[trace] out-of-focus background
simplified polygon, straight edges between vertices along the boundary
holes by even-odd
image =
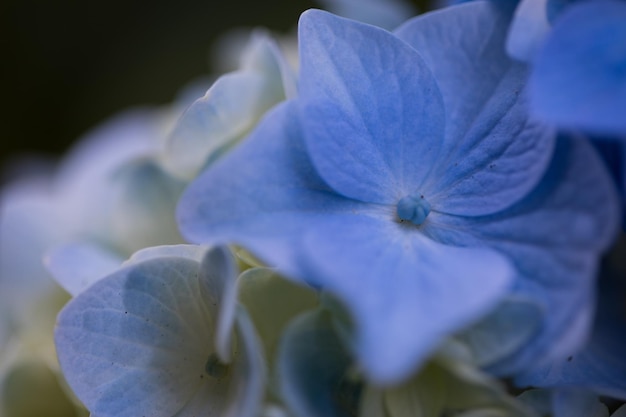
[[[35,152],[57,156],[84,133],[120,110],[134,106],[170,103],[183,86],[200,76],[207,76],[212,71],[210,56],[216,38],[228,30],[237,27],[265,26],[278,33],[286,33],[294,28],[300,13],[309,7],[321,7],[313,0],[176,0],[92,0],[0,0],[0,37],[1,51],[0,168],[19,155]],[[420,9],[424,10],[424,1],[415,0],[414,4],[422,3]]]
[[[35,151],[57,155],[90,128],[122,109],[136,105],[167,103],[173,100],[180,88],[196,77],[209,74],[211,45],[221,33],[236,26],[251,27],[264,25],[280,33],[292,29],[301,11],[316,5],[312,0],[245,0],[227,1],[205,0],[96,0],[92,1],[70,0],[1,0],[0,5],[1,80],[0,143],[0,166],[4,165],[10,156]]]

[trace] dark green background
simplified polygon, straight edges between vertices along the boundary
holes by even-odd
[[[209,49],[216,36],[235,26],[252,27],[262,25],[282,33],[294,27],[300,12],[317,4],[312,0],[232,0],[228,1],[196,0],[97,0],[0,0],[2,106],[0,117],[0,166],[17,155],[34,151],[55,155],[61,152],[87,130],[122,109],[137,105],[166,103],[172,100],[181,87],[198,76],[209,74]]]

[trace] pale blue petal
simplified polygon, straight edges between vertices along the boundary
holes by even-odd
[[[102,240],[117,250],[128,255],[142,248],[157,245],[182,243],[174,217],[175,207],[186,184],[172,177],[160,168],[156,162],[150,159],[138,159],[121,165],[99,184],[94,184],[95,187],[101,186],[97,195],[93,195],[86,208],[91,209],[89,216],[90,223],[85,233],[91,232],[89,236]]]
[[[529,83],[532,109],[540,117],[563,128],[584,130],[599,134],[626,135],[626,118],[624,112],[626,105],[626,5],[623,1],[611,0],[598,0],[574,4],[562,13],[555,22],[553,29],[537,57]]]
[[[322,308],[302,315],[292,321],[285,331],[280,344],[277,369],[279,377],[280,396],[295,417],[348,417],[357,414],[349,411],[353,406],[351,393],[358,392],[358,384],[350,385],[347,373],[351,363],[351,358],[333,329],[332,320],[329,312]]]
[[[237,243],[247,248],[254,254],[270,265],[279,265],[287,275],[300,275],[295,264],[295,255],[302,232],[316,225],[325,223],[334,215],[340,213],[352,214],[352,210],[361,211],[370,209],[365,205],[337,196],[316,174],[308,158],[292,103],[286,103],[271,112],[248,139],[195,180],[183,194],[177,212],[181,232],[190,242],[213,243]]]
[[[72,389],[89,410],[102,417],[113,416],[117,417],[149,415],[156,416],[172,416],[186,404],[203,383],[220,384],[205,373],[205,365],[212,351],[212,331],[213,321],[200,294],[198,276],[198,263],[187,259],[164,258],[163,260],[153,259],[121,270],[95,284],[68,303],[59,315],[55,338],[61,368]]]
[[[57,176],[56,181],[61,192],[67,192],[78,198],[83,198],[98,190],[93,190],[94,183],[99,182],[119,166],[131,160],[151,154],[157,150],[161,133],[159,129],[159,113],[149,109],[136,109],[123,112],[106,121],[89,132],[73,147],[64,159]]]
[[[76,296],[97,281],[113,272],[121,266],[124,260],[120,255],[109,250],[105,247],[94,242],[86,241],[78,241],[54,247],[47,253],[44,261],[48,270],[57,282],[72,296]]]
[[[409,18],[417,14],[417,10],[410,2],[403,0],[317,0],[327,10],[335,14],[351,19],[378,26],[382,28],[390,30],[395,28]]]
[[[135,253],[124,265],[129,265],[143,262],[150,259],[164,258],[169,257],[190,259],[200,263],[200,271],[199,278],[203,297],[206,301],[211,316],[216,318],[215,341],[216,353],[223,362],[230,363],[232,350],[231,341],[234,324],[237,301],[237,291],[236,282],[238,270],[235,260],[228,248],[219,246],[212,248],[206,246],[192,245],[172,245],[147,248]]]
[[[251,417],[256,416],[265,393],[266,377],[267,371],[262,349],[251,321],[243,308],[239,307],[237,311],[237,317],[236,326],[240,350],[237,360],[234,364],[234,371],[233,379],[239,382],[238,386],[232,390],[231,399],[231,416]]]
[[[394,203],[408,194],[418,192],[424,178],[432,167],[432,160],[438,157],[444,130],[444,112],[442,100],[435,80],[422,59],[412,48],[382,29],[337,17],[323,11],[309,10],[301,16],[299,26],[299,44],[301,60],[300,85],[300,116],[306,143],[313,162],[320,176],[340,194],[366,202],[387,204]]]
[[[238,274],[238,268],[234,257],[227,247],[217,246],[207,251],[201,262],[199,278],[203,296],[209,305],[209,310],[216,311],[213,316],[217,318],[215,332],[215,343],[216,353],[222,362],[230,363],[232,351],[231,341],[235,318],[237,302],[237,292],[236,281]]]
[[[535,56],[545,38],[549,33],[551,26],[549,21],[547,5],[548,0],[521,0],[516,9],[508,34],[506,48],[509,55],[515,59],[522,61],[531,61]]]
[[[237,313],[237,343],[239,351],[228,371],[232,376],[219,379],[214,383],[205,382],[197,391],[193,397],[175,417],[196,417],[200,416],[215,417],[258,417],[258,410],[263,396],[266,373],[264,361],[254,329],[244,310],[240,308]]]
[[[276,42],[263,30],[257,29],[251,34],[251,38],[248,46],[242,55],[241,60],[242,69],[247,70],[255,70],[263,73],[267,79],[268,88],[278,100],[282,101],[285,97],[289,99],[295,97],[297,91],[296,80],[296,76]]]
[[[423,58],[438,83],[445,106],[445,139],[439,159],[433,162],[435,166],[421,192],[431,204],[434,210],[458,215],[482,215],[496,212],[509,206],[524,196],[537,184],[548,165],[554,145],[554,132],[528,116],[528,107],[525,89],[526,67],[512,61],[506,55],[503,44],[510,16],[490,2],[477,1],[430,13],[414,18],[395,31],[396,35],[414,47]]]
[[[356,324],[352,349],[369,379],[377,383],[392,384],[410,376],[446,336],[475,321],[494,307],[508,289],[514,274],[507,261],[497,253],[486,249],[445,246],[425,237],[413,228],[390,220],[364,217],[345,219],[338,218],[336,224],[313,230],[305,235],[302,263],[310,268],[308,281],[340,297]]]
[[[266,81],[262,73],[252,71],[236,71],[222,76],[213,84],[204,97],[195,101],[182,115],[168,140],[165,156],[165,164],[172,173],[185,179],[193,179],[210,159],[214,159],[237,141],[252,127],[267,108],[276,102],[270,97],[265,97]]]
[[[53,196],[48,183],[39,179],[15,182],[4,187],[0,195],[0,293],[2,297],[3,319],[12,319],[21,320],[28,316],[27,311],[33,307],[39,298],[47,294],[56,287],[43,263],[43,256],[50,247],[65,239],[73,232],[73,228],[64,221],[62,205]]]
[[[540,360],[567,356],[581,346],[588,334],[593,308],[594,283],[599,257],[615,237],[619,226],[619,204],[611,179],[590,144],[582,138],[560,138],[554,160],[539,187],[525,199],[509,209],[491,216],[479,217],[454,217],[432,212],[424,228],[424,232],[443,242],[460,245],[487,245],[507,255],[513,262],[518,272],[514,293],[533,300],[545,311],[543,328],[523,349],[495,366],[494,371],[506,373],[525,370],[538,365]]]
[[[568,6],[578,0],[547,0],[546,6],[547,10],[547,16],[551,24],[557,16]]]
[[[255,32],[242,56],[242,64],[239,70],[221,76],[202,97],[194,102],[181,117],[168,140],[165,156],[165,163],[169,170],[176,175],[186,179],[192,179],[209,163],[217,158],[231,147],[250,131],[268,109],[288,96],[295,94],[295,77],[274,41],[262,32]]]

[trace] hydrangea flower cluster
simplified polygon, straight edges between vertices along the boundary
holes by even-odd
[[[468,1],[419,14],[399,0],[338,0],[301,14],[295,50],[263,31],[254,31],[241,55],[241,67],[218,78],[203,95],[195,90],[167,109],[125,113],[85,138],[54,173],[34,173],[2,190],[0,226],[0,416],[65,415],[69,416],[396,417],[414,416],[583,417],[626,417],[626,269],[622,234],[626,80],[626,10],[623,1]],[[47,400],[42,410],[31,401],[34,388]]]

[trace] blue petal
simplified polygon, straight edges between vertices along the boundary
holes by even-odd
[[[491,250],[445,246],[425,237],[411,226],[396,223],[384,218],[363,217],[347,219],[338,218],[335,225],[326,225],[310,232],[305,236],[302,263],[310,267],[309,281],[335,294],[345,303],[355,322],[356,330],[353,348],[365,372],[373,382],[386,384],[395,383],[411,375],[446,336],[475,321],[495,306],[507,289],[514,272],[504,258]]]
[[[194,182],[184,193],[178,212],[181,230],[189,240],[206,243],[237,242],[271,265],[278,265],[286,276],[311,282],[338,293],[358,320],[358,342],[359,358],[375,380],[389,382],[407,376],[446,334],[476,319],[495,303],[507,286],[509,275],[508,264],[490,251],[443,247],[420,237],[418,231],[395,222],[392,210],[364,204],[335,195],[316,174],[306,154],[292,105],[288,103],[273,111],[246,142],[213,166]],[[384,279],[395,271],[399,273],[398,286],[389,287]],[[430,286],[447,298],[434,305]],[[408,239],[409,248],[404,247],[405,238],[396,236],[408,231],[416,240]],[[407,321],[414,328],[424,323],[425,328],[417,332],[406,332]],[[450,264],[442,259],[446,256],[458,256],[459,263]],[[433,314],[442,314],[441,322],[427,319]],[[474,282],[484,283],[477,293]],[[426,297],[421,306],[414,301]],[[379,259],[377,254],[382,251],[387,256]],[[368,283],[363,282],[364,276],[372,277]],[[433,271],[419,262],[433,266]],[[239,171],[233,176],[234,166]],[[338,252],[330,251],[332,245]],[[389,248],[397,249],[395,255]]]
[[[529,61],[533,59],[542,43],[550,30],[550,25],[547,6],[550,0],[521,0],[517,8],[508,33],[506,48],[510,56],[521,61]]]
[[[587,388],[597,394],[626,400],[626,367],[623,356],[626,351],[626,318],[623,311],[626,294],[626,284],[620,271],[605,268],[599,281],[600,289],[598,297],[598,311],[594,321],[594,328],[590,340],[583,350],[565,359],[555,361],[521,376],[517,380],[519,384],[546,387],[576,387]]]
[[[43,256],[49,247],[67,238],[73,230],[64,220],[62,205],[51,195],[48,185],[38,179],[34,181],[16,182],[5,187],[0,194],[0,292],[2,299],[4,319],[14,319],[19,321],[29,316],[29,310],[36,304],[36,300],[43,297],[56,287],[43,263]]]
[[[425,228],[426,233],[444,242],[460,245],[487,245],[505,254],[513,261],[518,272],[514,293],[533,300],[545,311],[543,327],[538,335],[532,339],[519,351],[494,366],[492,370],[502,373],[518,372],[539,365],[539,361],[565,357],[581,346],[588,334],[593,307],[593,287],[599,257],[615,237],[619,222],[619,204],[610,177],[590,144],[582,139],[560,138],[552,165],[538,188],[525,199],[509,209],[491,216],[477,217],[460,217],[432,214]]]
[[[422,192],[433,206],[433,210],[462,215],[482,215],[496,212],[509,206],[524,196],[537,184],[549,163],[554,145],[554,132],[528,116],[528,107],[525,89],[526,69],[522,64],[512,62],[505,54],[503,42],[508,26],[509,14],[497,8],[490,2],[472,2],[419,16],[403,25],[395,33],[418,51],[436,79],[445,105],[445,140],[438,160]]]
[[[599,0],[591,2],[581,2],[570,7],[556,20],[552,31],[536,59],[529,85],[533,111],[542,118],[563,128],[580,129],[599,134],[626,136],[626,118],[623,113],[626,106],[626,6],[623,1],[607,0]]]
[[[199,277],[202,294],[207,303],[211,316],[216,318],[215,341],[216,353],[221,361],[227,363],[231,360],[231,344],[232,330],[236,318],[237,290],[236,282],[238,270],[234,257],[226,247],[217,247],[211,248],[206,246],[190,245],[165,245],[143,249],[135,253],[124,265],[136,264],[151,259],[169,257],[190,259],[200,263],[200,272]]]
[[[105,181],[103,190],[92,202],[94,210],[93,228],[98,230],[99,237],[117,249],[128,254],[149,246],[182,243],[173,215],[178,198],[186,184],[170,176],[152,159],[141,159],[121,166]]]
[[[207,391],[206,401],[224,409],[240,391],[241,382],[228,376],[210,375],[205,366],[212,353],[214,320],[203,296],[198,278],[200,265],[191,259],[166,257],[133,264],[98,282],[70,302],[59,315],[55,339],[58,355],[64,374],[75,393],[92,412],[100,416],[174,415],[186,406],[198,390]],[[255,381],[256,367],[249,376]],[[205,390],[204,384],[214,388]]]
[[[442,100],[435,80],[422,59],[413,49],[389,33],[378,28],[337,17],[325,12],[309,10],[300,17],[299,35],[301,63],[300,82],[300,115],[308,149],[317,171],[331,187],[341,194],[358,200],[376,203],[391,203],[419,189],[422,181],[432,167],[431,161],[438,156],[444,129],[444,112]]]
[[[295,261],[295,252],[303,231],[320,224],[327,223],[332,216],[339,213],[349,214],[371,209],[366,205],[337,196],[317,175],[306,153],[293,104],[289,103],[279,106],[266,117],[248,139],[191,183],[181,198],[177,214],[181,232],[189,241],[201,243],[237,243],[248,248],[256,255],[271,265],[279,265],[287,276],[301,276]]]

